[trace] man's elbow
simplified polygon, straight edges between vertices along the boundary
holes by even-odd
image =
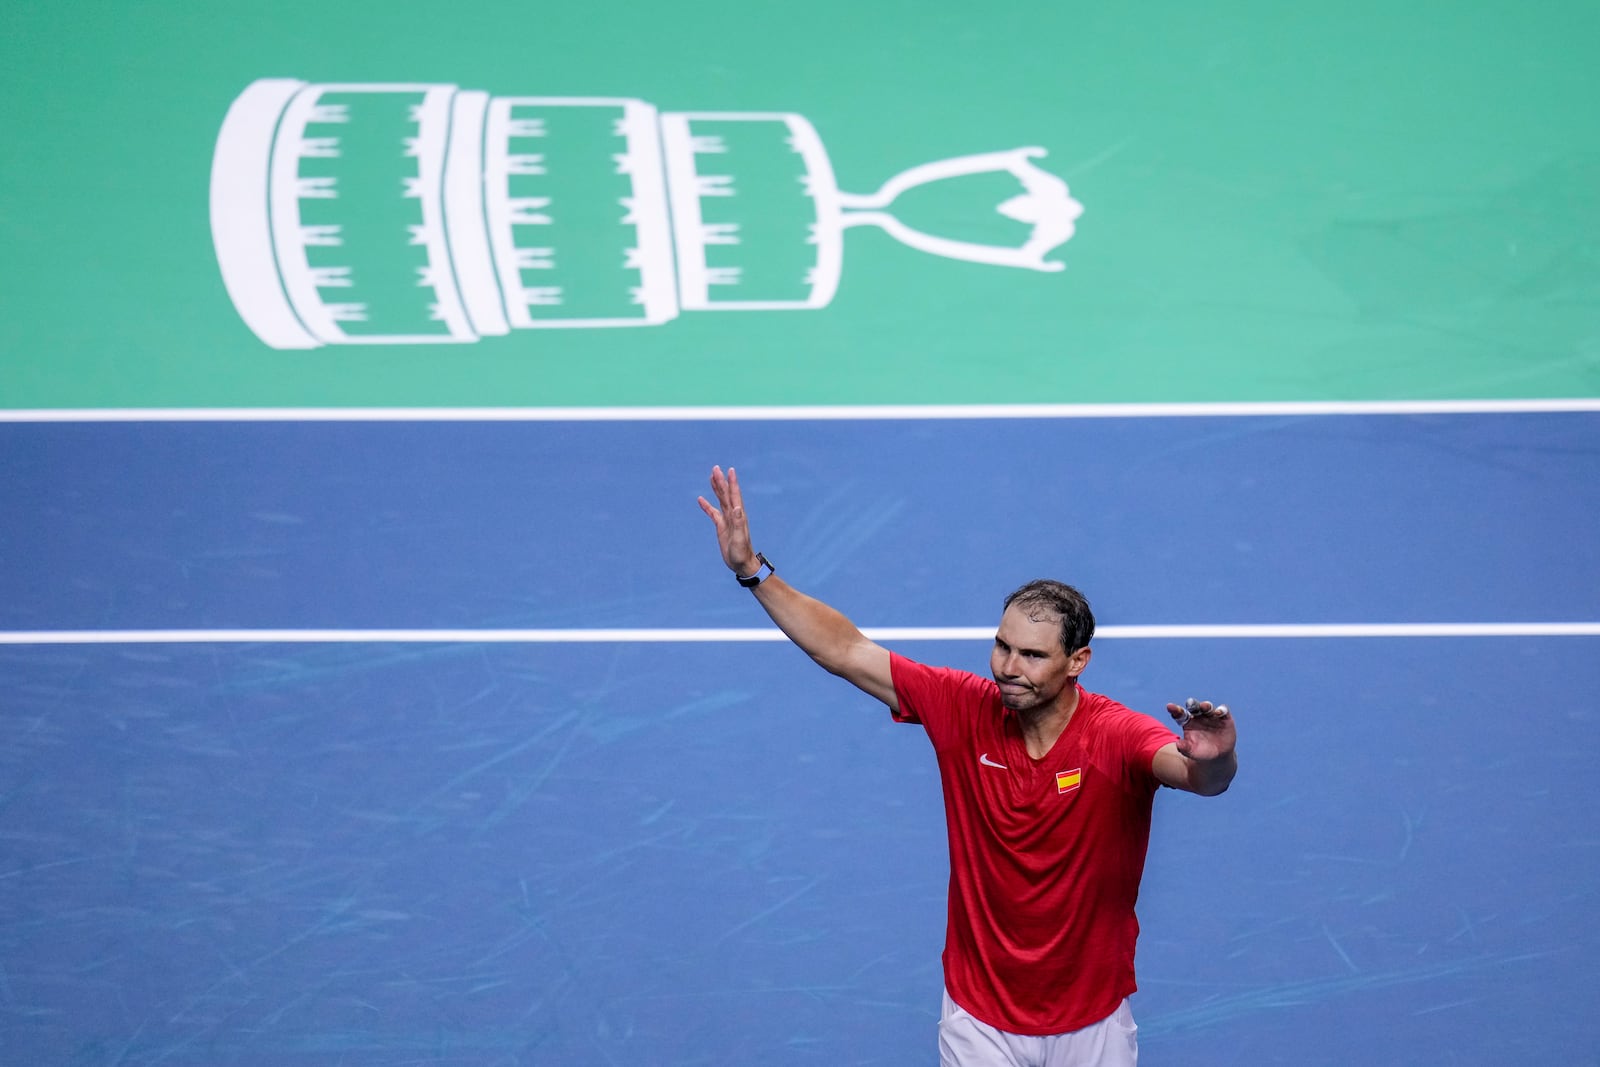
[[[808,650],[808,654],[815,663],[830,674],[840,677],[848,678],[848,671],[849,663],[848,658],[836,649],[819,649],[817,650]]]

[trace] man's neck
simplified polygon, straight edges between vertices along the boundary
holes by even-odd
[[[1049,705],[1017,713],[1020,727],[1030,758],[1039,759],[1046,755],[1068,726],[1080,703],[1080,689],[1075,683],[1063,689],[1058,697]]]

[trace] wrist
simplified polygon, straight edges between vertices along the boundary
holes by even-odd
[[[762,553],[757,552],[752,561],[733,569],[739,585],[748,588],[754,588],[758,586],[768,577],[775,572],[775,568]]]

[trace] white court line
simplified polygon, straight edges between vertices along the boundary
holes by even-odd
[[[0,410],[0,422],[23,423],[134,422],[443,422],[725,421],[1043,419],[1360,415],[1485,414],[1600,412],[1600,398],[1541,399],[1173,403],[852,405],[702,407],[306,408],[268,408],[28,409]]]
[[[788,639],[776,628],[678,629],[267,629],[0,631],[0,645],[407,643],[497,643],[520,644],[783,642]],[[1095,637],[1110,639],[1409,638],[1442,637],[1600,636],[1600,622],[1506,622],[1492,623],[1255,624],[1131,625],[1098,627]],[[989,627],[865,627],[862,632],[875,641],[990,641],[995,628]]]

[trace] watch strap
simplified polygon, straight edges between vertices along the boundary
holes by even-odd
[[[752,575],[746,576],[735,575],[738,584],[746,588],[756,588],[767,577],[776,572],[775,568],[763,554],[757,553],[758,568]]]

